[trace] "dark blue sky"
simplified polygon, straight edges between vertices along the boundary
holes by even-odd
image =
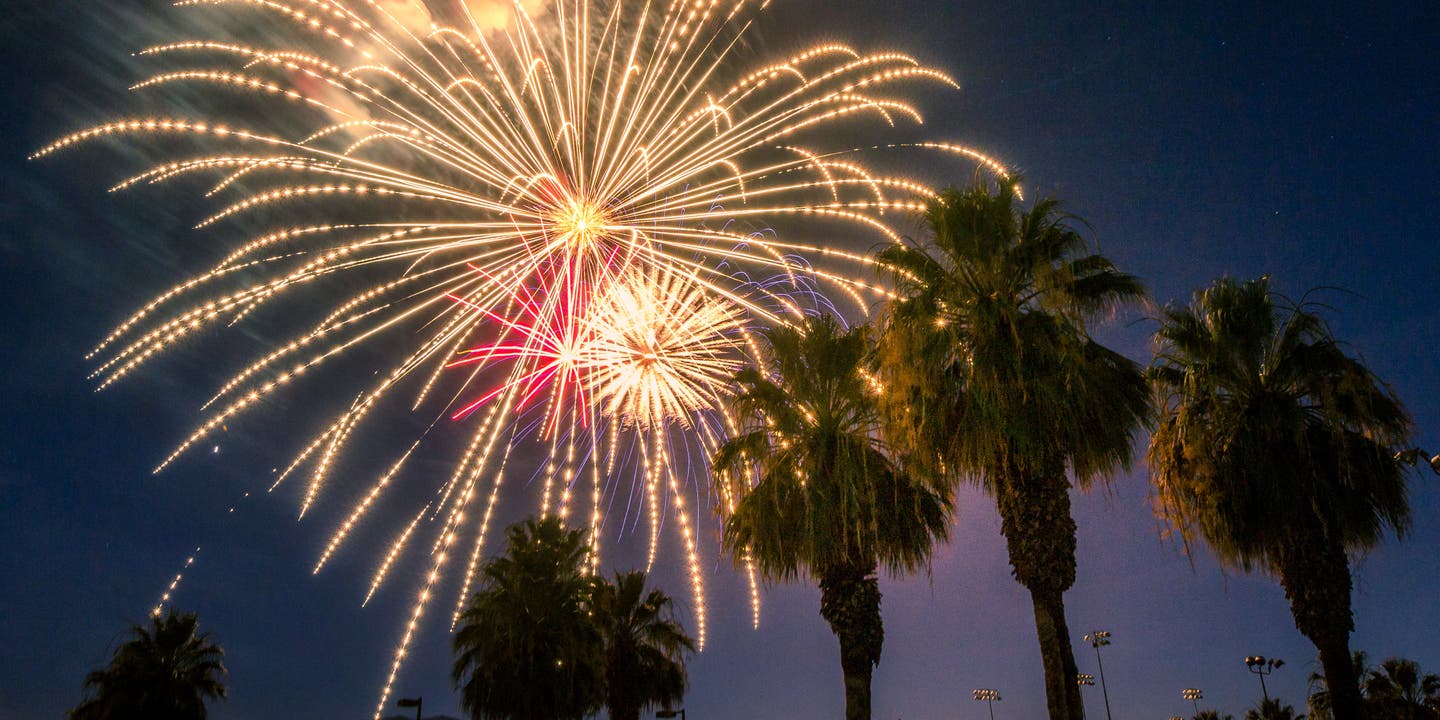
[[[105,194],[126,166],[112,148],[28,163],[25,155],[62,132],[124,112],[138,22],[166,3],[123,0],[102,15],[80,0],[10,3],[1,22],[0,174],[0,648],[0,718],[55,718],[78,699],[84,672],[102,663],[126,623],[141,619],[196,544],[205,547],[177,595],[227,647],[232,696],[215,718],[368,718],[419,566],[407,567],[367,610],[358,608],[382,533],[355,547],[318,578],[309,571],[339,507],[316,521],[295,522],[292,494],[237,503],[285,457],[271,441],[301,431],[287,424],[314,398],[296,397],[220,449],[155,477],[148,470],[189,427],[213,357],[254,353],[265,337],[215,336],[102,394],[92,393],[82,355],[116,321],[190,269],[208,237],[186,230],[200,210],[167,204],[164,193]],[[1334,328],[1409,403],[1422,445],[1440,449],[1440,287],[1440,84],[1436,78],[1440,6],[1426,2],[1319,8],[1313,3],[1107,3],[782,0],[759,35],[766,47],[785,50],[825,38],[906,51],[955,74],[963,91],[922,95],[929,137],[973,143],[1025,171],[1032,195],[1054,194],[1090,221],[1106,253],[1148,281],[1158,302],[1180,299],[1217,276],[1269,275],[1289,294],[1328,285]],[[1259,694],[1240,659],[1253,652],[1284,657],[1271,691],[1300,706],[1315,651],[1294,629],[1281,590],[1268,579],[1221,573],[1202,548],[1192,561],[1157,531],[1143,474],[1118,479],[1110,492],[1078,497],[1080,578],[1067,600],[1073,632],[1104,626],[1115,634],[1104,661],[1116,718],[1163,718],[1187,710],[1179,690],[1198,685],[1209,703],[1237,714]],[[1028,596],[1011,580],[991,501],[964,492],[952,541],[936,555],[932,576],[885,583],[886,647],[875,681],[876,718],[918,720],[981,717],[970,689],[996,686],[1005,697],[996,716],[1034,718],[1044,713],[1039,661]],[[767,593],[761,630],[753,633],[740,579],[722,562],[710,576],[712,643],[692,664],[691,718],[833,718],[843,706],[835,642],[818,613],[818,593],[805,586],[776,587]],[[1378,658],[1404,654],[1440,672],[1440,481],[1417,475],[1414,532],[1402,543],[1390,541],[1356,565],[1356,647]],[[427,697],[426,707],[458,713],[448,688],[448,637],[435,625],[427,627],[397,690]],[[1150,323],[1132,316],[1106,335],[1135,358],[1147,358]],[[679,593],[684,578],[669,566],[656,579]],[[609,553],[621,562],[636,551],[632,541]],[[1094,656],[1080,648],[1080,669],[1094,673]],[[1103,713],[1098,692],[1087,697],[1091,714]]]

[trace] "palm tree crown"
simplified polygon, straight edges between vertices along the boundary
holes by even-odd
[[[1266,699],[1255,707],[1245,712],[1244,720],[1304,720],[1305,716],[1297,714],[1293,707],[1276,699]]]
[[[1440,675],[1422,672],[1418,663],[1412,660],[1397,657],[1384,660],[1378,669],[1371,669],[1366,673],[1363,684],[1367,707],[1373,708],[1376,716],[1393,717],[1399,720],[1434,720],[1440,717]]]
[[[223,651],[206,633],[198,633],[198,620],[194,613],[179,614],[172,609],[166,615],[153,615],[150,627],[132,626],[130,639],[116,650],[109,666],[88,674],[85,685],[95,693],[69,713],[74,720],[126,720],[144,718],[160,720],[204,720],[207,716],[206,701],[225,698]]]
[[[590,616],[595,581],[586,571],[584,530],[567,530],[556,517],[539,520],[531,519],[506,529],[509,543],[506,554],[485,563],[481,587],[460,619],[460,626],[452,641],[455,657],[451,678],[462,691],[461,705],[472,717],[490,720],[565,720],[580,718],[598,709],[603,701],[604,673],[601,636]]]
[[[847,719],[869,718],[871,669],[879,662],[883,636],[876,571],[879,565],[894,573],[912,572],[928,560],[934,541],[946,539],[950,492],[922,483],[893,461],[879,435],[876,389],[864,366],[871,345],[866,327],[844,330],[834,318],[826,316],[769,331],[769,367],[744,369],[735,376],[740,389],[733,403],[738,432],[719,448],[712,461],[727,499],[723,543],[735,558],[751,557],[766,578],[788,580],[805,571],[818,580],[822,593],[821,612],[839,638],[847,693]]]
[[[931,203],[925,217],[930,239],[889,247],[879,253],[878,262],[892,274],[898,296],[888,309],[879,356],[887,430],[909,462],[947,479],[971,478],[996,497],[1014,575],[1032,594],[1045,670],[1048,708],[1052,719],[1084,717],[1062,599],[1075,577],[1075,525],[1069,510],[1067,467],[1082,488],[1131,465],[1133,441],[1148,416],[1148,390],[1140,366],[1092,340],[1087,324],[1100,314],[1146,297],[1142,284],[1087,248],[1086,241],[1053,199],[1036,202],[1028,211],[1020,208],[1015,182],[1002,182],[995,191],[985,185],[945,191]]]
[[[1321,318],[1304,307],[1288,308],[1269,291],[1268,278],[1242,283],[1226,279],[1198,294],[1192,307],[1166,309],[1157,340],[1160,347],[1153,372],[1163,418],[1151,444],[1150,458],[1162,511],[1188,538],[1201,535],[1224,562],[1241,568],[1281,571],[1282,553],[1296,526],[1308,528],[1351,551],[1374,547],[1386,529],[1404,532],[1409,518],[1405,466],[1396,460],[1397,449],[1409,444],[1410,420],[1400,403],[1364,365],[1346,355]]]
[[[1276,573],[1290,601],[1297,628],[1318,647],[1336,716],[1358,717],[1360,699],[1347,638],[1353,627],[1347,552],[1373,547],[1388,528],[1401,534],[1408,524],[1407,468],[1396,452],[1409,446],[1410,418],[1391,392],[1362,363],[1346,355],[1321,319],[1305,305],[1291,306],[1274,296],[1264,279],[1241,283],[1226,279],[1199,293],[1190,307],[1166,309],[1157,336],[1157,358],[1152,372],[1162,416],[1148,451],[1159,511],[1189,541],[1202,536],[1224,564]]]
[[[1193,716],[1193,720],[1233,720],[1233,715],[1222,715],[1218,710],[1208,709],[1200,712]]]
[[[1020,210],[1014,183],[1004,183],[993,193],[986,186],[946,190],[930,206],[925,216],[931,239],[885,248],[876,259],[894,275],[898,299],[890,306],[881,353],[885,383],[887,420],[916,461],[937,455],[951,473],[972,475],[991,488],[1011,475],[997,469],[1011,464],[1026,472],[1051,472],[1056,461],[1070,465],[1082,484],[1130,467],[1132,446],[1149,406],[1142,372],[1136,364],[1091,340],[1087,324],[1100,314],[1147,297],[1138,278],[1119,272],[1104,256],[1087,252],[1087,243],[1055,200],[1040,200],[1028,211]]]
[[[614,583],[598,583],[593,604],[595,621],[603,637],[606,678],[606,704],[611,720],[638,720],[642,710],[674,703],[682,699],[687,685],[684,655],[694,650],[693,642],[673,615],[673,602],[669,596],[657,589],[645,592],[646,576],[643,572],[617,573]]]

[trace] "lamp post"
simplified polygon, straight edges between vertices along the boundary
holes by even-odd
[[[1269,700],[1264,677],[1283,665],[1284,661],[1278,658],[1268,658],[1258,655],[1245,657],[1245,664],[1250,672],[1259,676],[1262,687],[1262,694],[1267,702]]]
[[[1094,675],[1086,673],[1077,673],[1076,680],[1077,685],[1082,689],[1087,686],[1095,686],[1095,680]]]
[[[665,719],[676,718],[677,716],[681,720],[686,720],[686,715],[684,707],[677,710],[664,709],[656,712],[656,718]]]
[[[416,707],[416,720],[421,720],[421,712],[423,697],[418,696],[414,698],[402,698],[397,700],[397,706],[403,708]]]
[[[1100,647],[1110,645],[1111,632],[1104,630],[1095,630],[1083,636],[1084,641],[1092,645],[1096,652],[1102,690],[1102,694],[1104,698],[1107,716],[1107,720],[1111,720],[1111,713],[1108,701],[1108,689],[1106,685],[1101,658]]]
[[[1192,705],[1195,710],[1195,715],[1199,716],[1198,704],[1198,700],[1203,698],[1203,694],[1201,690],[1197,688],[1187,688],[1182,691],[1182,698],[1192,701]]]
[[[976,689],[972,691],[972,698],[976,701],[986,701],[989,709],[990,720],[994,720],[993,707],[993,702],[1002,700],[998,690],[986,688]]]

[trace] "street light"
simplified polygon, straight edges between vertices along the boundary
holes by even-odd
[[[1284,665],[1284,661],[1278,658],[1267,658],[1263,656],[1255,655],[1257,656],[1246,656],[1245,663],[1249,671],[1259,676],[1262,687],[1262,693],[1266,701],[1268,701],[1268,691],[1264,680],[1265,676],[1271,674],[1276,669]]]
[[[1107,715],[1107,720],[1111,720],[1111,713],[1108,701],[1108,688],[1106,687],[1103,666],[1101,660],[1100,647],[1110,645],[1111,632],[1104,630],[1095,630],[1083,636],[1084,641],[1092,645],[1096,652],[1102,689]]]
[[[686,720],[686,715],[684,707],[677,710],[664,709],[656,712],[656,718],[666,719],[679,717],[682,720]]]
[[[993,702],[1002,700],[998,690],[986,688],[976,689],[972,691],[972,698],[976,701],[986,701],[989,708],[990,720],[994,720],[993,707]]]
[[[1094,675],[1086,673],[1077,673],[1076,678],[1077,687],[1078,686],[1082,688],[1086,686],[1095,686],[1095,680]]]
[[[1195,715],[1199,716],[1198,704],[1198,700],[1203,698],[1203,694],[1201,690],[1197,688],[1187,688],[1182,691],[1182,699],[1191,700],[1195,711]]]
[[[403,708],[416,707],[416,720],[421,720],[421,712],[423,697],[418,696],[414,698],[402,698],[397,700],[397,706]]]

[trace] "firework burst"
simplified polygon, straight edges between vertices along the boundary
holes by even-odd
[[[684,505],[695,462],[677,462],[678,453],[706,454],[733,423],[721,411],[726,379],[756,351],[749,329],[799,316],[818,294],[848,300],[862,311],[883,295],[858,253],[755,229],[796,219],[874,238],[898,240],[897,225],[934,195],[922,182],[869,170],[865,156],[904,149],[959,156],[1005,175],[995,161],[961,146],[933,142],[839,150],[812,146],[833,124],[860,119],[886,126],[921,118],[899,91],[915,82],[954,87],[952,79],[900,53],[865,54],[831,43],[744,69],[742,36],[768,3],[757,0],[585,1],[501,4],[504,29],[475,2],[423,4],[420,0],[180,0],[187,12],[214,12],[236,26],[266,28],[265,40],[188,39],[145,49],[140,56],[179,64],[134,85],[142,92],[189,84],[241,94],[261,110],[221,119],[166,116],[118,120],[61,138],[36,156],[106,136],[138,136],[203,152],[161,164],[120,182],[117,189],[208,175],[215,207],[198,226],[268,226],[122,322],[91,354],[102,389],[209,325],[237,323],[269,304],[326,308],[323,315],[219,385],[197,427],[159,464],[158,471],[256,404],[381,337],[406,338],[404,346],[297,454],[276,480],[305,476],[301,515],[316,501],[349,443],[388,395],[410,393],[412,409],[463,422],[469,438],[446,479],[399,535],[376,575],[371,593],[420,527],[432,532],[427,572],[394,657],[381,708],[438,584],[459,564],[459,604],[466,599],[507,474],[543,476],[539,511],[567,516],[587,488],[592,563],[598,568],[603,494],[623,489],[645,498],[654,561],[663,515],[676,519],[691,574],[700,643],[706,628],[695,514]],[[418,440],[365,492],[320,555],[317,573],[414,457]],[[548,447],[538,465],[511,452],[528,432]],[[337,294],[334,277],[364,279],[364,288]],[[451,562],[461,543],[469,544],[464,562]]]

